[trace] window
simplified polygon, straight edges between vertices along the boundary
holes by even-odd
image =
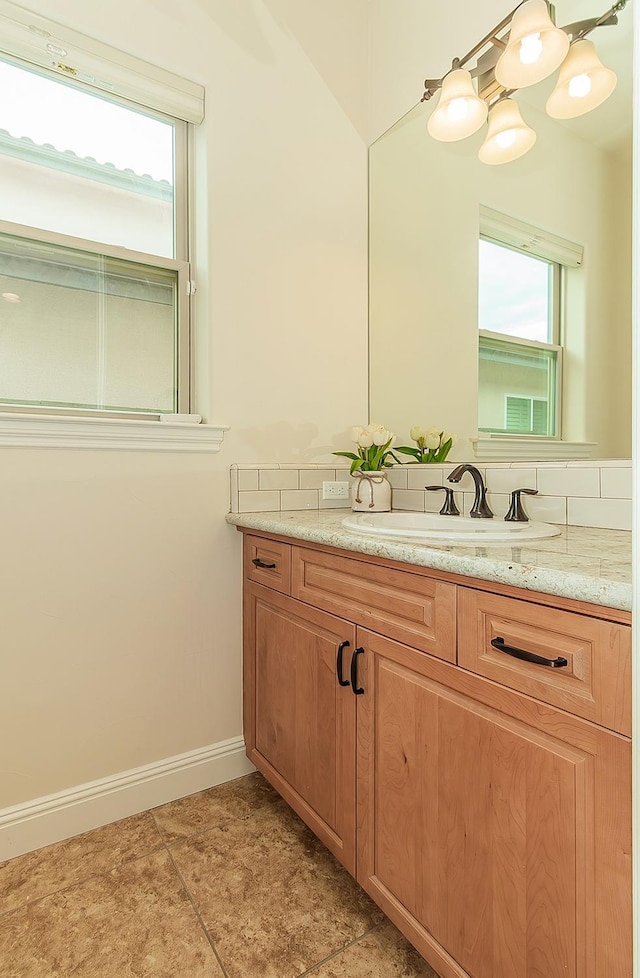
[[[560,431],[558,413],[561,351],[558,344],[560,265],[481,237],[479,251],[479,430],[497,433],[556,437]],[[534,423],[532,403],[546,404],[544,413],[538,408]]]
[[[495,435],[560,438],[562,429],[562,293],[569,275],[583,263],[583,248],[578,244],[483,206],[480,211],[478,322],[479,332],[479,380],[478,425],[480,431]]]
[[[192,288],[188,262],[187,187],[187,125],[184,121],[71,82],[12,57],[0,59],[0,83],[11,98],[0,101],[0,409],[153,417],[190,410],[189,310]]]

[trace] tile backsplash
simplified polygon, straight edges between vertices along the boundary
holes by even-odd
[[[537,496],[523,496],[523,506],[531,519],[546,522],[627,530],[631,529],[632,468],[630,460],[547,462],[487,463],[477,466],[486,482],[488,502],[497,517],[503,517],[508,509],[511,491],[518,488],[537,489]],[[232,513],[349,508],[347,500],[322,500],[322,482],[327,481],[350,481],[348,467],[309,463],[300,464],[231,465],[231,509]],[[393,489],[393,509],[438,512],[444,500],[443,493],[426,491],[425,486],[443,486],[457,461],[443,466],[407,464],[386,470]],[[470,476],[465,475],[453,492],[461,513],[468,514],[474,498],[474,485]]]

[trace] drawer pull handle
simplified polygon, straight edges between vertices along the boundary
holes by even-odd
[[[360,654],[364,654],[364,649],[360,647],[355,649],[352,655],[350,669],[352,690],[355,695],[361,695],[365,692],[364,688],[358,686],[357,675],[357,658]]]
[[[252,562],[257,568],[266,569],[275,569],[277,565],[276,563],[267,563],[263,561],[259,558],[253,558]]]
[[[567,659],[563,657],[558,657],[555,659],[549,659],[538,655],[531,652],[507,645],[502,637],[497,637],[490,642],[491,646],[497,650],[519,659],[552,668],[557,668],[566,667],[568,663]]]
[[[348,679],[343,679],[343,655],[344,649],[350,646],[350,641],[343,641],[339,646],[337,653],[336,670],[337,678],[340,686],[349,686],[350,684]]]

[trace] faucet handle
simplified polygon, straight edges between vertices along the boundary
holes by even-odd
[[[504,518],[505,521],[526,522],[530,520],[525,512],[521,500],[521,494],[525,494],[534,495],[538,493],[537,489],[520,488],[512,491],[511,496],[511,501],[509,509]]]
[[[459,516],[460,513],[455,501],[453,493],[454,492],[453,488],[446,486],[425,486],[425,491],[445,491],[445,500],[439,514],[444,515]]]

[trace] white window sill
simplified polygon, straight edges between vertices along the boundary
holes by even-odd
[[[0,447],[51,448],[81,450],[105,450],[150,452],[190,452],[213,454],[219,452],[228,425],[159,422],[155,420],[127,420],[121,419],[32,415],[16,413],[0,414]]]
[[[531,437],[485,436],[471,440],[475,456],[478,460],[489,461],[532,461],[575,460],[591,458],[595,443],[572,442]]]

